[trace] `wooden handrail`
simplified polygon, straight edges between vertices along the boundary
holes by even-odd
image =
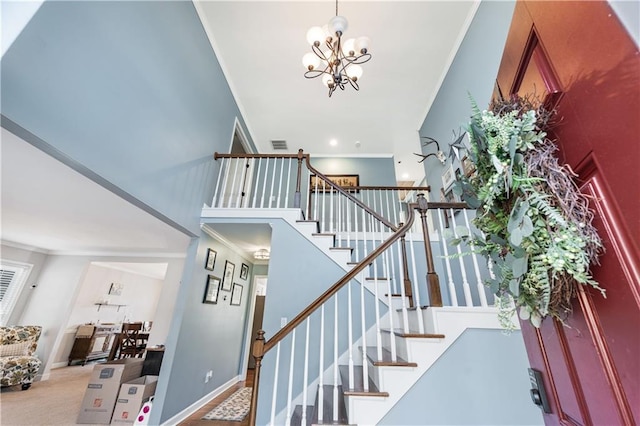
[[[229,154],[214,152],[214,159],[216,160],[222,158],[283,158],[298,158],[300,154],[262,154],[240,153]],[[309,154],[302,154],[303,157],[309,157]]]
[[[325,185],[331,186],[333,188],[338,192],[346,197],[363,209],[392,230],[392,231],[396,232],[399,228],[378,214],[366,205],[361,201],[352,195],[347,191],[338,185],[333,182],[326,176],[314,168],[310,163],[310,159],[308,155],[306,157],[306,164],[308,169],[314,174],[325,182]]]
[[[263,356],[295,328],[298,326],[317,309],[328,300],[361,271],[366,267],[385,250],[404,235],[410,229],[414,219],[414,215],[413,211],[417,208],[417,204],[409,204],[409,213],[407,223],[399,228],[386,240],[382,243],[371,253],[356,265],[344,276],[302,311],[284,327],[281,329],[272,337],[264,343],[264,347]]]

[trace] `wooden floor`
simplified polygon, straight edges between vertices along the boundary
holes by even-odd
[[[249,426],[249,417],[248,414],[242,422],[233,421],[202,420],[202,417],[222,402],[239,388],[244,386],[249,387],[253,385],[254,370],[250,369],[247,372],[247,377],[245,382],[240,382],[235,385],[205,405],[183,422],[179,423],[179,426]]]

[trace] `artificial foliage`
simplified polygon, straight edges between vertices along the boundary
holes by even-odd
[[[602,248],[602,243],[592,222],[593,214],[589,207],[589,201],[576,185],[575,175],[567,165],[561,165],[556,156],[557,146],[547,136],[555,114],[531,98],[514,96],[510,99],[492,102],[488,111],[481,111],[472,99],[473,114],[467,130],[470,144],[467,154],[476,168],[473,174],[458,181],[454,191],[472,207],[477,209],[474,225],[479,230],[459,237],[454,243],[465,241],[492,260],[493,277],[486,283],[495,295],[502,325],[508,328],[515,310],[519,310],[520,317],[538,328],[543,318],[550,315],[563,321],[571,311],[572,301],[580,285],[589,285],[605,293],[590,274],[590,265],[596,261]]]

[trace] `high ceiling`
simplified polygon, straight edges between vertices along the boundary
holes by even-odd
[[[479,3],[470,1],[352,1],[339,3],[340,11],[349,21],[346,38],[366,35],[371,38],[373,59],[365,65],[359,93],[348,88],[328,98],[326,89],[319,80],[305,80],[301,57],[311,50],[305,39],[308,27],[325,24],[335,13],[335,4],[331,1],[206,1],[194,3],[260,152],[272,152],[270,140],[285,139],[291,152],[301,148],[312,154],[333,155],[395,155],[399,180],[420,180],[425,173],[412,152],[420,151],[418,131]],[[94,183],[8,132],[2,128],[1,176],[2,240],[60,253],[158,253],[166,255],[184,254],[189,241],[188,237]],[[253,230],[255,242],[238,234],[238,228],[231,228],[226,237],[248,252],[268,242],[270,229]],[[216,232],[225,237],[225,227],[216,227]],[[337,146],[329,146],[330,139],[337,139]]]
[[[394,155],[397,180],[420,180],[425,172],[412,152],[421,152],[418,131],[478,6],[478,1],[347,1],[339,3],[339,14],[348,18],[349,26],[343,37],[348,38],[366,35],[371,39],[372,61],[364,64],[359,93],[349,87],[342,91],[338,90],[329,98],[328,91],[319,79],[309,80],[304,78],[303,55],[311,51],[305,34],[310,27],[325,25],[335,14],[335,3],[330,1],[195,1],[197,9],[260,152],[273,152],[270,140],[287,140],[289,151],[296,152],[300,147],[311,154],[334,155]],[[338,142],[337,147],[328,144],[333,138]]]

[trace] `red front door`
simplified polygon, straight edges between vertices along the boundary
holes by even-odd
[[[498,86],[503,95],[536,92],[555,105],[561,120],[553,135],[557,140],[560,158],[578,174],[582,190],[592,196],[596,218],[594,222],[605,244],[606,251],[592,271],[596,280],[606,289],[606,300],[597,292],[586,288],[580,291],[566,326],[548,317],[539,330],[523,323],[523,333],[531,367],[541,372],[551,411],[544,415],[547,424],[609,425],[628,425],[640,423],[640,268],[638,243],[640,239],[640,57],[637,47],[606,2],[521,1],[517,4],[498,76]]]

